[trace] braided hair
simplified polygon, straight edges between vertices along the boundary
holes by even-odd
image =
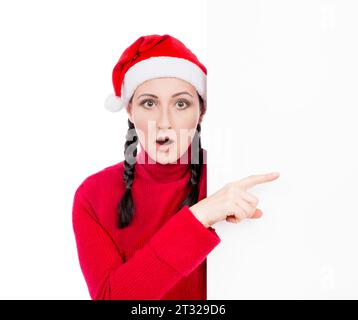
[[[124,147],[124,170],[123,177],[126,189],[117,207],[117,226],[121,229],[129,225],[133,217],[135,209],[131,189],[133,183],[136,160],[138,140],[138,136],[133,123],[128,118],[128,129],[126,137],[126,141]],[[190,164],[191,176],[190,180],[188,182],[188,186],[190,186],[190,190],[186,198],[181,204],[179,209],[183,208],[186,205],[191,206],[198,202],[199,192],[199,185],[203,163],[203,150],[201,146],[201,140],[200,136],[201,132],[201,126],[199,122],[192,142],[192,160]],[[204,102],[201,96],[199,94],[200,110],[204,109]],[[129,102],[130,104],[132,101],[133,96]]]

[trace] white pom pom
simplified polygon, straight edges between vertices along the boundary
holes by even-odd
[[[104,105],[105,109],[112,112],[117,112],[121,110],[125,105],[125,101],[119,97],[112,93],[106,99]]]

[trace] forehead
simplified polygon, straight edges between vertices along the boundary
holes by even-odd
[[[139,95],[143,93],[149,93],[154,94],[159,96],[160,95],[164,96],[173,94],[179,91],[187,91],[190,93],[194,94],[196,91],[195,87],[188,82],[184,80],[178,78],[172,77],[163,77],[161,78],[157,78],[148,80],[139,85],[136,89],[134,94],[135,96]]]

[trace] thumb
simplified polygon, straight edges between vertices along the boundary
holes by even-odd
[[[253,215],[250,217],[254,219],[259,218],[263,215],[263,212],[259,209],[257,208]]]

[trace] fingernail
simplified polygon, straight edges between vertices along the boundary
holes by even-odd
[[[280,175],[280,173],[278,172],[274,172],[270,174],[273,176],[275,176],[275,177]]]

